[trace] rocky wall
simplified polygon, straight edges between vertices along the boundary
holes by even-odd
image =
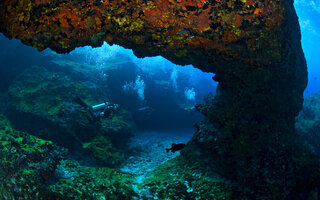
[[[91,156],[85,156],[90,152],[100,165],[109,166],[119,165],[124,160],[124,152],[127,148],[128,143],[134,131],[133,123],[128,112],[123,109],[114,112],[100,120],[92,118],[86,110],[86,108],[80,105],[77,99],[80,98],[89,105],[96,105],[102,102],[110,95],[110,91],[106,87],[98,85],[90,81],[83,82],[76,80],[61,72],[53,72],[48,70],[43,67],[35,66],[28,68],[14,80],[8,91],[7,105],[6,114],[16,129],[27,132],[43,139],[51,140],[57,144],[69,149],[72,156],[78,160],[90,163],[95,165],[95,161],[87,158]]]

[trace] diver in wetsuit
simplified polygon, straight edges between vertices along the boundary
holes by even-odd
[[[106,101],[103,103],[93,106],[88,106],[83,100],[78,97],[77,99],[76,97],[76,102],[78,102],[82,107],[83,105],[84,109],[80,111],[88,113],[91,117],[90,121],[98,121],[103,118],[109,117],[113,112],[118,110],[119,109],[119,105],[117,104],[113,104]]]
[[[119,107],[118,104],[112,104],[108,102],[105,101],[104,103],[96,105],[91,107],[93,111],[94,113],[95,111],[95,117],[99,119],[100,118],[102,118],[109,117],[112,113],[113,112],[117,110],[118,110]]]

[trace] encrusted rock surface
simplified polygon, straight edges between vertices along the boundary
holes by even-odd
[[[8,93],[8,108],[6,112],[13,125],[20,130],[28,132],[43,139],[51,140],[58,144],[70,149],[70,152],[78,159],[86,158],[81,153],[89,152],[102,164],[108,166],[114,166],[120,164],[124,158],[124,151],[133,131],[133,126],[131,121],[127,119],[127,113],[123,110],[114,113],[110,116],[97,121],[92,121],[87,113],[81,112],[84,108],[80,106],[76,99],[78,97],[84,100],[89,105],[95,105],[103,102],[110,94],[107,88],[89,81],[83,82],[75,80],[61,72],[55,72],[49,71],[43,67],[34,66],[26,70],[19,76],[18,76],[10,87]]]
[[[187,199],[196,199],[201,200],[214,199],[218,200],[229,199],[241,199],[241,197],[232,194],[236,190],[235,186],[224,180],[213,172],[209,173],[204,163],[200,159],[195,157],[192,163],[179,157],[177,157],[167,162],[148,175],[144,181],[138,185],[140,192],[140,198],[144,200],[153,199],[166,199],[170,200]]]
[[[132,188],[133,176],[127,173],[124,173],[114,169],[101,167],[101,168],[82,166],[75,162],[67,159],[67,150],[52,143],[53,142],[40,139],[25,132],[21,132],[14,129],[4,115],[0,113],[0,199],[22,199],[27,200],[36,199],[40,200],[73,199],[91,199],[96,200],[107,199],[130,200],[137,195]]]
[[[28,134],[14,130],[7,119],[0,113],[0,154],[1,158],[0,165],[0,199],[40,199],[46,195],[49,192],[44,184],[52,178],[57,165],[66,155],[66,150],[53,144],[51,141],[42,140]]]
[[[166,0],[145,1],[141,0],[135,1],[104,0],[100,1],[92,0],[86,1],[82,0],[78,1],[51,0],[39,1],[30,0],[14,1],[5,0],[1,2],[1,17],[0,30],[7,36],[21,39],[24,43],[42,50],[49,47],[58,52],[69,52],[78,46],[87,45],[100,46],[104,40],[111,44],[115,43],[134,50],[137,56],[155,55],[159,54],[181,64],[193,64],[200,68],[212,71],[212,65],[216,64],[215,68],[226,68],[218,65],[227,60],[234,59],[253,64],[262,65],[281,59],[282,39],[279,34],[286,9],[285,0],[268,0],[264,1],[248,0],[217,1],[213,0],[178,1]]]

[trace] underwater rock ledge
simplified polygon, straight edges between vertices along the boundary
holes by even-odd
[[[53,141],[56,144],[68,148],[70,153],[76,160],[81,161],[88,162],[95,165],[113,167],[120,164],[124,160],[126,147],[134,130],[133,123],[128,117],[128,113],[123,109],[113,113],[99,121],[94,121],[89,117],[87,113],[81,112],[81,107],[75,99],[79,97],[92,106],[104,101],[104,98],[110,93],[108,89],[89,81],[85,83],[76,80],[63,73],[53,72],[38,66],[32,66],[19,75],[13,82],[8,91],[6,114],[11,123],[17,130],[27,132],[42,139]],[[93,157],[94,159],[90,160],[85,157]]]
[[[54,0],[1,0],[0,5],[0,31],[10,38],[18,38],[25,44],[40,49],[50,48],[60,53],[70,52],[76,47],[85,45],[100,46],[103,41],[132,49],[138,57],[161,55],[177,64],[192,64],[196,67],[216,74],[214,79],[219,82],[217,95],[213,98],[207,98],[207,104],[198,106],[199,110],[209,118],[198,124],[198,131],[188,145],[182,155],[192,163],[191,154],[197,153],[215,171],[222,177],[240,186],[237,192],[240,199],[305,199],[320,183],[320,167],[319,158],[310,151],[299,139],[294,128],[294,120],[302,106],[303,92],[307,83],[306,62],[301,48],[299,23],[293,5],[293,0],[233,0],[223,1],[211,0],[181,1],[163,0],[146,1],[140,0],[136,1]]]
[[[98,168],[94,167],[82,166],[76,162],[68,159],[66,149],[55,145],[53,142],[40,139],[25,132],[15,130],[5,116],[0,113],[0,154],[1,158],[0,163],[0,198],[4,200],[20,199],[29,200],[33,199],[42,200],[52,200],[61,199],[65,200],[78,199],[105,199],[126,200],[137,199],[137,194],[132,186],[133,176],[127,173],[124,173],[114,169],[103,167]]]

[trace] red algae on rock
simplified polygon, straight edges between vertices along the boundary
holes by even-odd
[[[281,24],[283,16],[282,1],[278,0],[256,1],[251,0],[223,1],[195,0],[181,1],[166,0],[144,1],[140,0],[136,1],[76,1],[42,0],[24,0],[18,1],[2,1],[0,13],[1,18],[0,29],[7,36],[21,39],[24,43],[42,50],[48,47],[58,52],[69,52],[78,46],[89,45],[101,45],[103,41],[120,44],[125,47],[136,49],[147,49],[146,54],[161,54],[165,56],[171,52],[186,49],[185,54],[191,54],[193,49],[204,49],[210,52],[210,56],[219,55],[226,58],[230,57],[240,59],[252,63],[261,63],[261,57],[259,53],[262,49],[272,46],[268,60],[275,60],[279,59],[280,46],[275,39],[277,35],[275,35]],[[239,46],[246,47],[245,51],[250,51],[250,55],[238,52]]]

